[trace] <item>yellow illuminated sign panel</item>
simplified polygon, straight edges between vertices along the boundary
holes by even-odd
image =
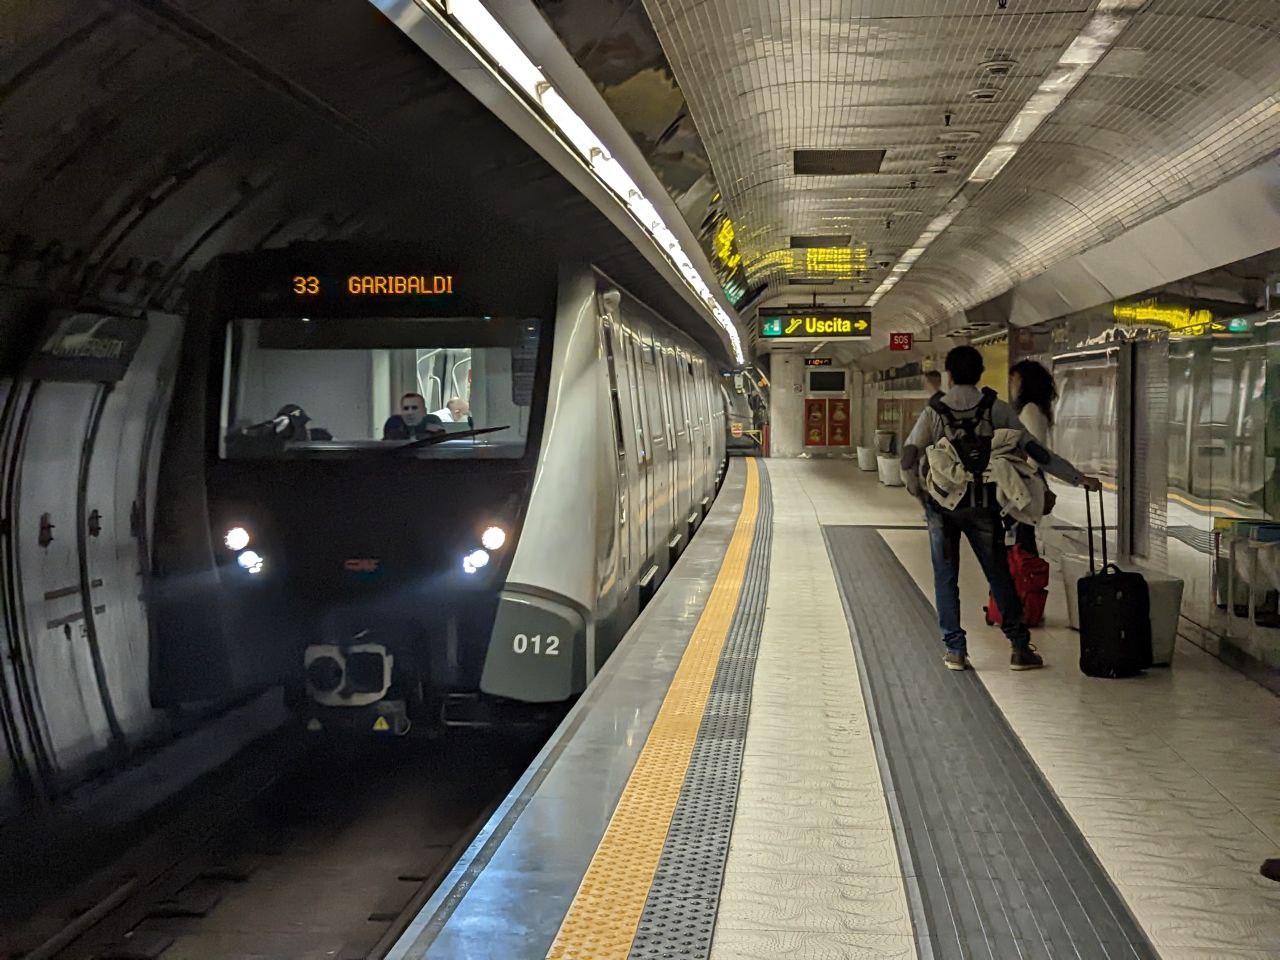
[[[339,291],[352,296],[435,296],[452,294],[454,290],[454,276],[450,274],[438,275],[347,275]],[[311,275],[294,275],[292,279],[292,292],[299,296],[318,296],[322,294],[335,292],[336,279]]]

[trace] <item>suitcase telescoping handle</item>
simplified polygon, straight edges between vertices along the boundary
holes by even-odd
[[[1094,532],[1092,516],[1090,492],[1086,489],[1086,511],[1088,531],[1090,574],[1095,574]],[[1102,572],[1106,572],[1108,565],[1106,538],[1104,495],[1103,490],[1098,490],[1101,536]]]

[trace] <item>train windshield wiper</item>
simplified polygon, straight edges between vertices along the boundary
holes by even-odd
[[[431,435],[391,448],[388,452],[397,453],[437,444],[443,442],[477,436],[509,429],[509,426],[498,426],[470,429],[465,431],[449,432]]]

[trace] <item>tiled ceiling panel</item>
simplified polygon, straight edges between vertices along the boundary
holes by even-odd
[[[806,273],[806,265],[783,253],[793,235],[848,234],[869,255],[851,258],[876,283],[885,271],[875,263],[905,251],[964,184],[965,179],[1093,14],[1094,0],[1010,1],[1002,11],[995,0],[643,0],[705,142],[750,272],[775,284]],[[1151,0],[1135,14],[1108,53],[997,177],[985,186],[877,309],[883,315],[917,325],[936,324],[1264,159],[1280,149],[1280,4],[1272,0]],[[794,150],[886,150],[879,173],[839,176],[795,176]],[[1015,61],[1004,76],[983,66],[994,59]]]

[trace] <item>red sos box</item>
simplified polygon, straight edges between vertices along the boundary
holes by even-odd
[[[891,351],[908,351],[912,349],[913,343],[913,334],[908,331],[903,333],[891,333],[889,339],[889,346]]]

